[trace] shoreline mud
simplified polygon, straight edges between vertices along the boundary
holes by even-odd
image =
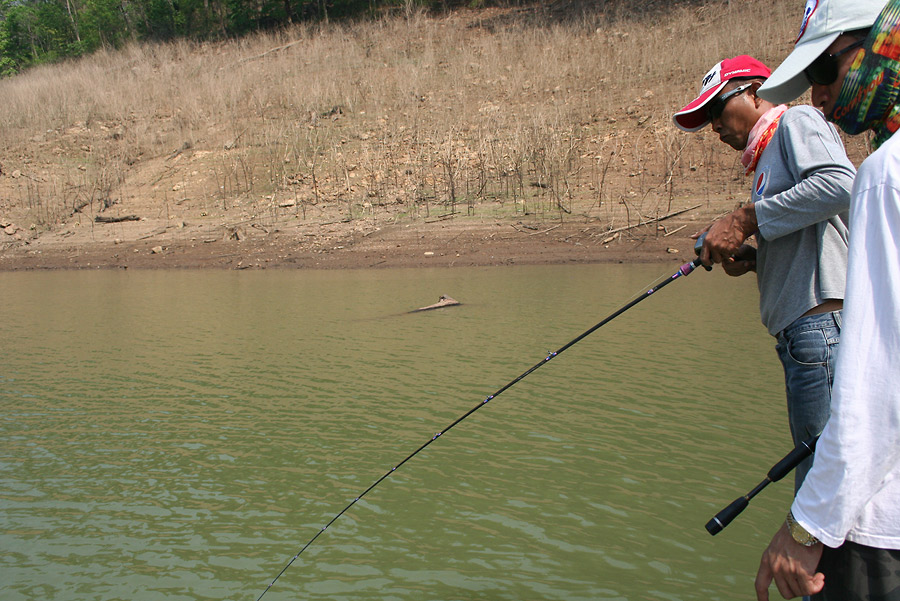
[[[612,233],[608,225],[579,220],[554,222],[546,220],[453,220],[372,226],[350,222],[268,230],[252,228],[226,235],[210,236],[199,226],[146,224],[142,227],[158,233],[140,236],[140,230],[127,231],[120,227],[102,226],[71,228],[66,232],[49,234],[0,248],[0,272],[39,270],[122,269],[338,269],[417,268],[585,263],[651,263],[685,261],[693,257],[691,236],[716,218],[708,209],[697,209],[665,221],[627,227]]]

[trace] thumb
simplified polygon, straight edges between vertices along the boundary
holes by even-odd
[[[701,230],[691,235],[691,239],[698,239],[698,238],[709,230],[709,225]]]
[[[813,577],[811,587],[810,594],[815,594],[821,592],[824,587],[825,577],[823,573],[817,572]]]

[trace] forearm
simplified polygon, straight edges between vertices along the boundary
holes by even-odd
[[[851,169],[837,165],[819,170],[787,190],[769,197],[761,198],[754,203],[757,228],[766,239],[773,240],[848,211],[854,173]]]

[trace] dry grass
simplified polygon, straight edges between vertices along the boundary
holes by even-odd
[[[756,0],[677,9],[653,22],[588,18],[565,25],[496,25],[498,13],[468,13],[433,19],[420,14],[346,26],[303,27],[222,44],[141,45],[31,71],[0,83],[0,163],[0,219],[28,224],[35,233],[99,213],[204,222],[214,229],[249,223],[264,227],[348,219],[363,225],[457,214],[487,218],[528,215],[549,219],[585,219],[609,229],[699,202],[727,207],[745,196],[746,185],[737,168],[737,157],[708,132],[689,136],[671,126],[671,114],[695,93],[700,77],[720,58],[747,52],[773,64],[788,53],[797,23],[796,1]]]

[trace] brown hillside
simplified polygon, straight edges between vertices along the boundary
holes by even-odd
[[[687,135],[673,127],[670,115],[693,96],[702,75],[720,58],[748,52],[774,65],[789,52],[798,22],[796,1],[783,0],[678,5],[641,14],[604,14],[590,2],[561,1],[503,10],[459,11],[439,17],[413,13],[362,24],[310,26],[225,43],[142,45],[34,70],[0,83],[0,270],[72,267],[351,267],[658,260],[683,260],[692,253],[689,235],[748,196],[736,155],[708,131]],[[858,163],[865,149],[856,141],[849,150]]]

